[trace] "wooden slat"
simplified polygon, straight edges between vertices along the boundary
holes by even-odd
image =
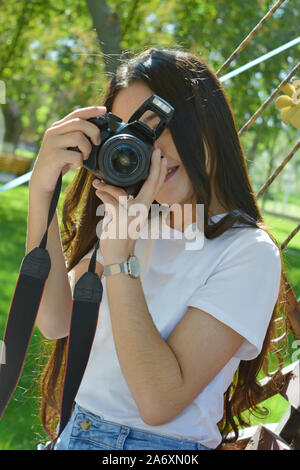
[[[258,382],[261,386],[261,388],[255,399],[255,404],[258,404],[263,401],[279,393],[281,393],[284,398],[289,399],[288,397],[290,397],[294,404],[297,404],[297,392],[299,385],[297,385],[297,380],[299,380],[299,367],[300,361],[296,361],[282,369],[281,373],[276,377],[266,377]],[[248,409],[243,407],[242,411],[246,411]],[[294,384],[296,385],[294,390]]]
[[[255,433],[250,439],[244,450],[293,450],[284,439],[273,432],[271,430],[260,424],[257,429]]]
[[[258,429],[258,425],[253,426],[249,427],[243,429],[239,431],[239,436],[237,441],[233,443],[220,444],[220,446],[215,450],[244,450],[249,441],[254,435]],[[279,423],[269,423],[265,425],[266,428],[276,433],[276,427],[277,429]],[[233,432],[229,434],[228,438],[230,438],[234,436]]]
[[[249,437],[248,439],[244,440],[239,440],[233,443],[222,443],[214,450],[244,450],[250,439]]]
[[[296,410],[293,406],[289,406],[282,418],[276,429],[276,433],[288,443],[293,450],[300,450],[300,411]]]
[[[278,393],[278,389],[280,389],[280,394],[295,408],[291,408],[294,410],[298,409],[297,414],[298,412],[300,417],[300,361],[296,361],[282,369],[281,373],[277,378],[273,377],[266,377],[258,382],[262,386],[261,393],[257,396],[257,400],[254,402],[257,404],[273,396]],[[246,428],[241,431],[241,436],[236,442],[232,443],[221,444],[216,450],[246,450],[248,443],[252,448],[254,444],[249,444],[250,439],[256,435],[254,441],[257,442],[258,427],[254,426],[252,427]],[[286,424],[290,416],[284,415],[280,423],[276,423],[264,426],[269,432],[275,435],[284,432],[289,435],[291,427],[294,426],[295,418],[287,427]],[[282,447],[282,439],[278,441],[273,441],[269,433],[266,437],[268,444],[272,446],[274,451],[276,446]],[[298,428],[300,431],[300,422]],[[284,426],[286,426],[284,431],[283,432]],[[270,429],[271,427],[275,432]],[[244,408],[244,411],[248,408]]]
[[[296,361],[282,369],[281,373],[276,377],[266,377],[258,382],[262,388],[260,393],[257,398],[256,405],[263,401],[279,393],[288,401],[296,407],[294,408],[298,408],[300,399],[299,394],[299,375],[300,361]]]
[[[291,373],[289,380],[286,380],[284,385],[280,392],[280,393],[296,410],[300,410],[300,361],[298,361],[295,366]]]

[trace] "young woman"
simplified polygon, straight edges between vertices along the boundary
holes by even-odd
[[[103,99],[104,107],[80,108],[54,124],[46,131],[30,182],[27,252],[39,243],[45,229],[50,200],[59,174],[71,168],[81,167],[66,194],[63,211],[62,245],[56,214],[50,226],[47,246],[53,263],[37,317],[37,326],[46,338],[55,340],[53,351],[42,377],[42,422],[49,437],[54,438],[59,412],[74,284],[87,269],[97,238],[97,223],[104,218],[95,215],[97,208],[102,202],[109,214],[109,204],[119,213],[119,197],[127,195],[124,188],[95,182],[95,176],[81,165],[92,149],[87,136],[96,144],[101,138],[98,128],[86,119],[111,111],[126,122],[145,100],[155,93],[173,106],[175,111],[171,122],[154,144],[149,175],[135,199],[127,204],[138,202],[149,208],[152,203],[164,206],[193,204],[192,227],[196,222],[196,203],[204,206],[204,242],[201,249],[187,250],[185,237],[176,240],[176,233],[184,234],[189,224],[176,225],[172,211],[164,221],[170,230],[171,238],[102,238],[97,253],[96,269],[103,282],[103,293],[97,329],[88,364],[75,400],[73,413],[54,449],[216,449],[232,429],[237,439],[237,425],[232,416],[237,416],[239,425],[246,425],[240,414],[244,409],[252,408],[257,388],[257,375],[272,347],[271,339],[276,334],[275,322],[284,290],[282,276],[283,259],[280,249],[265,225],[255,197],[231,108],[222,85],[212,70],[194,54],[177,49],[154,47],[124,61],[113,76]],[[125,262],[131,252],[141,261],[142,275],[135,279],[124,273],[103,276],[104,266]],[[146,115],[141,119],[154,128],[158,123]],[[66,149],[77,144],[82,154]],[[167,169],[177,169],[166,179]]]

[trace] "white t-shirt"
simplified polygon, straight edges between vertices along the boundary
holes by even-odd
[[[75,400],[79,405],[104,419],[145,430],[188,440],[195,440],[208,447],[214,449],[220,444],[222,438],[217,425],[223,415],[224,394],[231,382],[240,360],[253,360],[260,352],[279,292],[281,268],[280,252],[267,233],[260,229],[239,225],[238,228],[231,229],[214,239],[204,238],[203,248],[196,250],[185,250],[186,239],[163,239],[161,235],[164,229],[160,230],[160,238],[146,239],[141,237],[136,240],[135,255],[140,259],[142,266],[141,282],[149,312],[157,329],[165,341],[190,306],[196,307],[203,310],[242,335],[245,339],[235,354],[225,366],[191,403],[170,422],[156,426],[147,425],[141,418],[137,406],[120,367],[115,347],[106,292],[106,278],[102,275],[103,295],[100,307],[98,324],[89,360]],[[210,217],[214,223],[228,212]],[[103,264],[102,254],[98,248],[97,253],[97,260]],[[176,237],[176,230],[169,227],[170,233]],[[83,257],[90,258],[94,249]]]

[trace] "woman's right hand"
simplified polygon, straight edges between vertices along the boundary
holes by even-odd
[[[30,188],[39,193],[52,194],[55,188],[60,172],[63,175],[72,168],[76,168],[82,166],[83,160],[87,159],[93,147],[87,137],[88,136],[95,145],[99,145],[101,141],[100,129],[93,123],[86,120],[90,118],[104,115],[107,111],[106,106],[79,108],[72,112],[62,119],[52,124],[46,131],[36,160],[34,165],[29,184]],[[76,145],[81,152],[67,150],[68,147],[75,147]]]

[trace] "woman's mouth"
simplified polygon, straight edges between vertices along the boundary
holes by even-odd
[[[165,182],[171,178],[176,172],[179,167],[180,166],[172,166],[174,167],[169,167],[167,171],[167,172],[164,182]]]

